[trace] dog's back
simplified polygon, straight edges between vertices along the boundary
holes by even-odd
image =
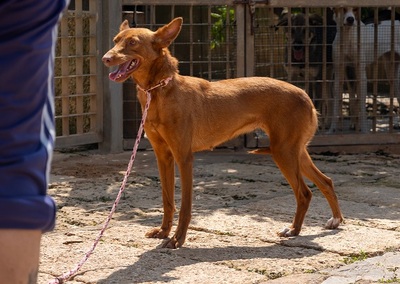
[[[366,56],[370,57],[373,56],[375,49],[375,42],[377,42],[376,47],[378,56],[386,53],[391,51],[393,42],[394,51],[400,55],[400,21],[393,21],[388,20],[384,21],[381,21],[379,25],[375,27],[375,25],[373,24],[364,25],[360,27],[362,34],[362,44],[365,45],[366,51],[365,49]],[[375,41],[375,28],[376,29],[377,37]],[[394,29],[393,34],[393,40],[392,37],[392,28]]]
[[[264,129],[270,136],[272,131],[279,128],[283,122],[280,118],[285,117],[285,121],[297,122],[286,126],[286,133],[291,135],[287,139],[297,139],[304,140],[303,145],[308,143],[314,135],[317,128],[317,113],[309,96],[301,89],[291,84],[266,77],[249,77],[223,80],[214,82],[209,82],[200,78],[181,76],[173,83],[173,88],[169,95],[169,105],[165,107],[166,111],[170,111],[171,119],[174,119],[193,122],[193,151],[199,151],[214,148],[220,144],[239,135],[253,131],[259,128]],[[299,137],[295,137],[298,125],[302,125],[303,131]],[[187,112],[186,109],[195,109],[195,112]],[[177,104],[171,103],[178,100]],[[294,127],[292,131],[288,128]]]

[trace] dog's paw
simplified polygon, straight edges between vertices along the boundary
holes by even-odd
[[[156,238],[163,239],[168,237],[169,232],[167,232],[164,230],[160,228],[153,228],[144,235],[148,238]]]
[[[183,244],[183,242],[179,242],[174,235],[172,238],[167,240],[162,244],[162,248],[175,249],[180,248]]]
[[[296,229],[290,228],[284,228],[284,229],[276,234],[280,237],[291,237],[299,235],[297,234],[299,233],[294,230]]]
[[[333,218],[330,218],[327,222],[325,226],[326,229],[334,229],[338,228],[340,224],[343,220],[342,218],[337,218],[331,217]]]

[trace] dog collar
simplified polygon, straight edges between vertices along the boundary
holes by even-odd
[[[150,92],[155,89],[157,88],[166,86],[172,79],[172,76],[171,76],[169,77],[168,77],[159,81],[159,83],[154,86],[147,89],[142,88],[139,84],[137,84],[137,88],[146,93]]]

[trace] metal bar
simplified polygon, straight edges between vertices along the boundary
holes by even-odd
[[[252,32],[253,28],[253,21],[252,23],[253,18],[251,15],[250,6],[246,5],[245,7],[246,15],[246,19],[244,28],[246,35],[245,48],[246,64],[245,68],[246,72],[246,76],[249,77],[254,75],[255,58],[254,57],[255,53],[254,42],[254,33]]]
[[[208,24],[208,42],[207,47],[208,59],[207,66],[208,80],[212,81],[212,51],[211,46],[212,34],[211,30],[212,26],[211,14],[212,10],[211,11],[211,6],[208,6],[208,16],[207,20]]]
[[[400,133],[371,133],[369,134],[352,134],[334,135],[335,139],[331,139],[333,135],[327,135],[319,134],[321,135],[316,135],[310,143],[309,146],[327,146],[350,145],[369,145],[374,144],[378,145],[391,144],[400,144]]]
[[[231,45],[230,40],[231,42],[230,33],[231,28],[230,17],[230,11],[231,7],[226,7],[226,16],[224,20],[226,24],[226,31],[225,35],[226,43],[225,49],[226,57],[225,69],[226,69],[225,77],[228,78],[230,78],[230,47]]]
[[[360,100],[360,96],[362,89],[361,83],[362,84],[366,84],[368,83],[361,80],[362,76],[366,70],[361,70],[361,65],[360,64],[361,60],[364,60],[364,57],[361,57],[362,52],[361,47],[362,49],[361,36],[361,7],[358,7],[357,12],[359,16],[357,19],[358,23],[357,24],[357,54],[356,58],[357,64],[356,63],[357,69],[356,68],[357,88],[356,86],[357,94],[357,102],[360,102],[352,105],[360,105],[360,106],[365,108],[365,101],[363,106]],[[361,124],[364,122],[360,119],[362,112],[361,108],[355,107],[356,111],[355,114],[357,118],[358,116],[358,122],[355,127],[356,131],[358,131],[363,128]],[[353,108],[351,106],[352,104],[351,97],[349,97],[349,112],[351,120],[353,120],[352,116],[355,115],[350,112]],[[368,97],[367,93],[366,95],[366,99]],[[367,87],[366,90],[367,92]]]
[[[338,0],[334,1],[330,0],[295,0],[297,1],[289,0],[255,0],[253,1],[257,6],[284,7],[345,7],[350,6],[355,7],[359,6],[368,7],[376,7],[393,6],[394,2],[393,0],[382,0],[378,1],[374,0],[355,0],[351,1],[351,3],[347,0]],[[151,3],[153,5],[233,5],[248,4],[250,0],[202,0],[201,2],[197,0],[152,0]],[[124,5],[149,5],[149,0],[123,0],[122,3]]]
[[[272,77],[276,76],[275,75],[275,63],[276,59],[274,55],[275,54],[275,50],[277,43],[277,39],[275,35],[275,32],[270,32],[272,31],[270,30],[269,35],[271,39],[270,42],[272,44],[273,48],[273,52],[269,52],[269,62],[273,63],[269,65],[269,75]],[[268,24],[270,28],[271,29],[274,29],[275,22],[274,17],[270,16],[273,15],[273,8],[268,8]],[[264,46],[264,41],[263,44]]]
[[[292,43],[293,42],[292,37],[292,33],[290,29],[292,28],[292,13],[290,8],[289,7],[287,14],[288,23],[287,24],[287,62],[283,64],[287,64],[288,70],[291,70],[292,68],[292,52],[293,48]],[[289,74],[288,79],[292,84],[294,79],[291,75],[290,75]],[[292,74],[292,72],[289,73]]]
[[[153,5],[220,5],[230,5],[234,4],[232,0],[204,0],[200,1],[196,0],[150,0],[152,1],[146,0],[123,0],[122,3],[124,5],[149,5],[150,2],[152,6]]]
[[[321,102],[320,101],[321,109],[321,120],[322,128],[325,129],[328,124],[327,122],[327,118],[329,114],[328,105],[329,107],[329,95],[327,94],[328,90],[327,86],[328,82],[327,77],[327,70],[330,66],[328,65],[327,58],[327,32],[328,28],[327,15],[327,9],[323,7],[323,18],[322,29],[323,33],[322,58],[322,73],[321,80],[322,78],[321,87],[321,92],[320,96]]]
[[[245,55],[246,37],[244,29],[246,22],[245,20],[246,16],[246,12],[245,5],[240,5],[236,6],[236,15],[237,29],[238,27],[237,34],[237,77],[244,77],[245,75],[246,58]],[[243,28],[241,31],[240,28]]]
[[[190,47],[189,56],[191,62],[190,65],[190,75],[193,76],[194,72],[194,68],[193,63],[192,63],[194,59],[193,40],[193,5],[190,5],[189,10],[189,15],[190,25],[189,30],[190,28],[189,37],[189,49]]]
[[[373,66],[373,81],[372,79],[373,87],[373,111],[374,115],[372,117],[372,124],[373,132],[377,132],[377,116],[376,118],[377,110],[377,105],[378,83],[378,32],[378,22],[379,24],[378,15],[378,8],[375,8],[374,11],[374,52],[373,56],[375,64]]]
[[[352,146],[358,148],[368,149],[368,146],[373,147],[374,145],[380,148],[385,148],[387,149],[391,146],[398,147],[400,144],[400,133],[369,133],[367,134],[341,134],[331,135],[319,134],[314,136],[312,140],[308,146],[308,148],[321,147],[330,147],[336,151],[340,152],[340,147]],[[259,144],[268,146],[270,142],[268,136],[259,139]],[[257,147],[253,141],[249,141],[251,142],[246,146],[251,147]],[[246,137],[248,140],[249,133]],[[355,152],[359,152],[356,149]]]
[[[337,91],[340,93],[334,93],[333,96],[337,96],[339,99],[338,108],[339,106],[339,112],[338,114],[339,118],[335,118],[335,117],[332,119],[339,119],[338,125],[340,126],[340,129],[343,129],[343,94],[344,88],[343,90],[343,85],[345,81],[345,72],[339,72],[339,74],[335,74],[335,80],[339,80],[339,88]],[[339,53],[339,65],[340,70],[345,70],[344,55],[344,47],[343,49],[344,35],[343,21],[344,20],[340,19],[340,23],[338,28],[340,29],[340,37],[338,45],[339,45],[338,51]],[[341,14],[343,14],[343,11],[341,11]],[[348,83],[348,79],[347,77],[347,81]]]
[[[333,1],[329,0],[295,0],[297,1],[289,0],[270,0],[266,1],[254,1],[259,5],[267,5],[273,7],[349,7],[347,6],[356,7],[360,6],[365,7],[379,7],[392,6],[396,2],[392,0],[382,0],[378,1],[374,0],[353,0],[350,2],[347,0],[339,0]]]
[[[391,19],[390,40],[391,38],[390,45],[390,75],[386,77],[391,81],[389,81],[390,87],[390,94],[389,115],[389,132],[391,133],[393,132],[394,124],[393,115],[394,107],[395,85],[395,80],[399,80],[399,78],[395,78],[395,50],[396,46],[395,37],[396,37],[395,32],[395,7],[391,7]]]
[[[310,48],[310,44],[309,40],[310,36],[309,13],[309,8],[305,8],[305,36],[306,42],[304,43],[305,53],[305,72],[304,76],[305,84],[305,89],[308,94],[310,94],[310,79],[309,73],[310,69],[309,60],[310,53],[309,55]],[[313,89],[312,95],[312,99],[315,103],[315,93]]]

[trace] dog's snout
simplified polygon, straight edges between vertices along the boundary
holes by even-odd
[[[346,20],[346,24],[351,25],[353,25],[355,20],[355,18],[353,17],[347,17]]]
[[[102,61],[105,63],[110,63],[111,61],[111,56],[107,54],[106,54],[102,57]]]
[[[296,50],[301,50],[305,47],[302,45],[293,45],[293,49]]]
[[[110,66],[108,65],[112,64],[113,58],[112,54],[109,53],[111,52],[107,52],[102,58],[103,63],[107,66]]]
[[[296,50],[303,50],[305,46],[303,41],[299,41],[297,40],[293,42],[293,49]]]

